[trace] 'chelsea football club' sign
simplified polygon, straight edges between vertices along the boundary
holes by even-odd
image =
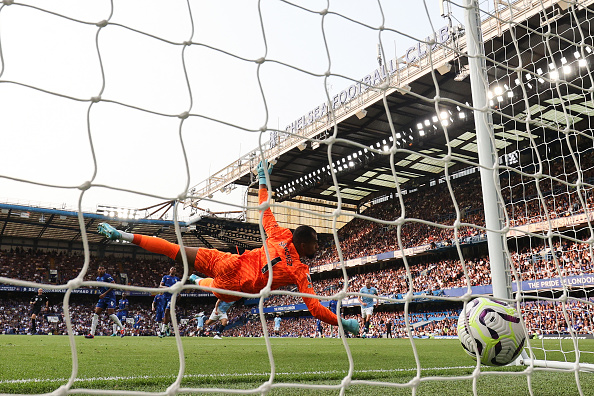
[[[350,86],[333,97],[329,103],[323,103],[310,111],[308,114],[302,116],[286,127],[287,132],[294,133],[311,124],[328,114],[330,105],[334,109],[355,98],[366,91],[370,88],[379,84],[388,76],[398,72],[399,62],[396,58],[387,62],[387,64],[379,67],[356,83]],[[449,28],[446,26],[437,31],[434,35],[434,43],[430,48],[425,42],[420,42],[413,46],[407,49],[403,57],[406,64],[411,64],[423,58],[440,45],[446,43],[450,38]],[[275,147],[279,135],[275,134],[271,138],[270,143],[271,147]],[[426,41],[430,41],[431,37],[427,37]]]

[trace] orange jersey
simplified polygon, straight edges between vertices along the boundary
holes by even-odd
[[[264,247],[244,252],[241,256],[209,249],[199,249],[195,263],[195,268],[206,275],[214,278],[212,287],[249,293],[258,293],[266,286],[269,276],[269,268]],[[263,216],[263,226],[267,235],[266,244],[269,252],[273,275],[272,290],[288,285],[296,284],[300,293],[315,294],[309,272],[309,267],[302,263],[292,241],[293,234],[289,229],[280,227],[277,223],[270,209],[266,209]],[[313,316],[331,325],[337,325],[337,316],[321,304],[319,299],[303,297],[304,302]],[[228,302],[237,300],[237,296],[225,295],[214,293],[218,298]],[[262,187],[259,191],[259,200],[260,204],[267,200],[267,189]]]

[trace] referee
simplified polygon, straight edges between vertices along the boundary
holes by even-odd
[[[32,322],[31,329],[31,334],[33,335],[37,334],[36,319],[45,305],[46,311],[49,306],[49,301],[47,297],[43,293],[43,289],[39,288],[36,296],[31,299],[30,304],[32,307],[32,313],[31,318]]]

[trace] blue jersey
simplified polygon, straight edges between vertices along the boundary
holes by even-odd
[[[115,283],[114,282],[114,280],[111,275],[110,275],[106,273],[101,276],[97,276],[97,282]],[[111,299],[115,300],[116,299],[115,295],[115,291],[112,289],[106,294],[104,298],[107,299]],[[104,294],[107,290],[111,289],[111,286],[103,286],[98,290],[100,290],[100,294]]]
[[[329,309],[332,313],[336,314],[337,308],[337,301],[335,300],[330,300],[329,303],[328,307]]]
[[[322,324],[321,320],[318,319],[317,321],[316,328],[317,328],[317,332],[320,332],[321,333],[323,329],[322,328]]]
[[[360,293],[375,295],[378,295],[377,289],[374,287],[368,288],[364,286],[360,291]],[[374,299],[373,297],[361,296],[361,298],[362,302],[367,304],[366,307],[373,307],[374,305]]]
[[[181,279],[176,276],[166,275],[164,275],[161,281],[162,284],[167,287],[171,287],[172,286],[176,283],[180,281],[180,280]],[[171,299],[172,294],[167,292],[164,293],[164,294],[167,301]]]
[[[280,327],[281,319],[280,317],[275,317],[274,322],[274,326],[276,327]]]
[[[134,322],[135,320],[134,324],[137,325],[140,323],[142,316],[140,314],[136,314],[134,317]]]
[[[163,311],[165,308],[166,302],[164,294],[157,294],[154,298],[155,311]]]
[[[203,328],[204,326],[204,316],[198,316],[196,317],[197,321],[197,327],[199,328]]]
[[[121,311],[128,311],[129,303],[127,299],[123,298],[124,299],[120,299],[118,303],[118,309]]]

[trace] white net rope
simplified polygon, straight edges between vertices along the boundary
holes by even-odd
[[[109,1],[90,11],[69,12],[68,4],[21,3],[5,0],[0,8],[1,107],[8,110],[1,121],[10,136],[9,144],[19,145],[28,129],[53,124],[54,135],[60,143],[44,142],[31,155],[70,146],[71,162],[52,169],[55,173],[68,173],[81,158],[91,159],[90,177],[73,177],[69,183],[55,183],[24,171],[4,171],[0,177],[15,183],[66,190],[78,195],[78,216],[84,248],[84,264],[76,277],[64,284],[53,285],[2,277],[0,284],[67,290],[62,303],[71,346],[72,370],[70,378],[52,393],[123,394],[121,390],[77,388],[79,360],[69,309],[72,291],[82,287],[99,287],[101,283],[83,280],[90,271],[91,258],[83,211],[84,198],[96,190],[107,190],[163,200],[190,200],[192,157],[201,155],[203,135],[215,126],[230,128],[245,134],[259,134],[261,144],[256,160],[273,157],[263,141],[269,131],[320,145],[328,155],[327,175],[332,181],[329,198],[336,201],[337,209],[325,215],[307,211],[307,215],[332,225],[335,248],[327,250],[327,263],[348,261],[354,255],[335,223],[344,214],[354,219],[344,230],[360,228],[358,239],[370,238],[374,231],[380,233],[401,263],[392,280],[391,292],[379,297],[380,302],[402,304],[402,335],[409,337],[414,363],[412,378],[399,382],[354,379],[356,365],[347,340],[341,332],[348,367],[342,380],[330,385],[278,381],[266,318],[259,314],[270,367],[268,379],[252,389],[184,387],[183,380],[188,374],[182,340],[176,331],[179,371],[166,394],[206,392],[265,393],[277,389],[332,390],[344,393],[351,385],[366,385],[409,389],[413,395],[424,382],[472,379],[475,394],[480,376],[509,374],[529,384],[536,367],[510,372],[486,370],[478,364],[469,376],[424,376],[425,365],[417,352],[414,303],[427,299],[427,291],[457,287],[463,290],[459,295],[433,294],[433,301],[463,303],[476,294],[490,294],[490,290],[472,288],[489,285],[489,257],[464,248],[465,243],[484,241],[486,232],[475,156],[477,143],[473,130],[450,139],[448,130],[473,112],[492,113],[497,162],[490,168],[498,175],[498,202],[505,204],[501,228],[488,230],[509,238],[503,257],[510,263],[515,299],[529,333],[540,337],[528,341],[528,355],[579,363],[589,351],[581,349],[578,334],[592,333],[592,247],[591,204],[593,135],[589,120],[594,111],[591,68],[588,60],[594,44],[589,36],[590,2],[529,1],[480,3],[483,28],[490,108],[473,108],[471,97],[459,101],[439,85],[440,67],[453,64],[461,80],[467,77],[466,37],[460,33],[441,43],[436,36],[418,40],[417,56],[387,61],[386,49],[395,36],[409,37],[407,33],[387,24],[380,1],[377,22],[362,21],[333,11],[333,2],[317,7],[281,1],[285,11],[306,14],[323,33],[318,55],[327,60],[323,70],[294,59],[294,63],[269,57],[266,2],[252,4],[249,17],[259,35],[258,55],[217,47],[217,43],[200,42],[200,20],[209,16],[204,4],[190,1],[165,7],[156,2],[135,8]],[[275,66],[320,79],[328,105],[324,120],[286,130],[275,126],[266,90],[268,71]],[[334,146],[352,146],[353,154],[390,157],[390,166],[382,182],[394,191],[362,214],[342,211],[342,199],[354,193],[341,185],[341,176],[349,169],[334,157]],[[361,81],[342,74],[325,41],[336,19],[376,34],[384,67]],[[138,125],[160,131],[163,139],[177,142],[173,152],[146,152],[154,164],[146,172],[167,166],[186,176],[183,182],[160,189],[139,187],[132,181],[109,184],[111,172],[134,172],[134,165],[112,157],[117,148],[146,149]],[[360,106],[380,101],[384,105],[384,124],[391,132],[390,138],[371,146],[340,138],[337,126]],[[419,120],[409,131],[396,129],[389,96],[397,92],[434,107],[433,114],[418,114]],[[262,117],[248,125],[234,115],[228,98],[239,85]],[[216,64],[201,64],[201,56],[208,53],[223,63],[250,65],[252,73],[219,76],[214,86],[203,80],[205,75],[216,74]],[[454,245],[455,254],[427,265],[410,259],[419,245],[434,249]],[[342,265],[342,288],[316,298],[343,301],[361,295],[349,285],[346,265]],[[303,297],[302,293],[270,289],[272,279],[258,295],[226,291],[244,298],[260,298],[260,313],[267,297]],[[446,154],[410,142],[431,133],[445,136]],[[331,96],[329,81],[354,84],[359,95]],[[171,288],[173,313],[179,292],[197,287],[184,284],[191,271],[191,263],[184,263],[183,281]],[[425,188],[407,185],[416,171],[435,173]],[[432,86],[410,88],[416,78],[426,73],[432,74]],[[286,204],[269,202],[260,207],[250,206],[241,209],[288,209]],[[117,285],[118,289],[157,293],[163,289]],[[220,101],[219,109],[201,112],[202,104]],[[128,15],[145,12],[138,24],[126,23]],[[174,215],[176,235],[182,239],[177,204]],[[558,337],[553,347],[546,335],[568,335],[569,343]],[[26,44],[37,58],[21,59]],[[451,3],[455,15],[460,15],[465,4]],[[128,395],[165,394],[158,392],[125,391]],[[177,25],[180,30],[161,30],[162,25]],[[68,27],[64,30],[52,31],[55,23]],[[581,395],[580,376],[574,378]],[[174,328],[178,327],[176,315],[171,315]],[[23,59],[30,67],[17,67]],[[25,20],[35,21],[35,25],[21,24]],[[33,40],[25,32],[37,32]],[[36,120],[24,118],[34,113]],[[288,189],[277,188],[277,195]]]

